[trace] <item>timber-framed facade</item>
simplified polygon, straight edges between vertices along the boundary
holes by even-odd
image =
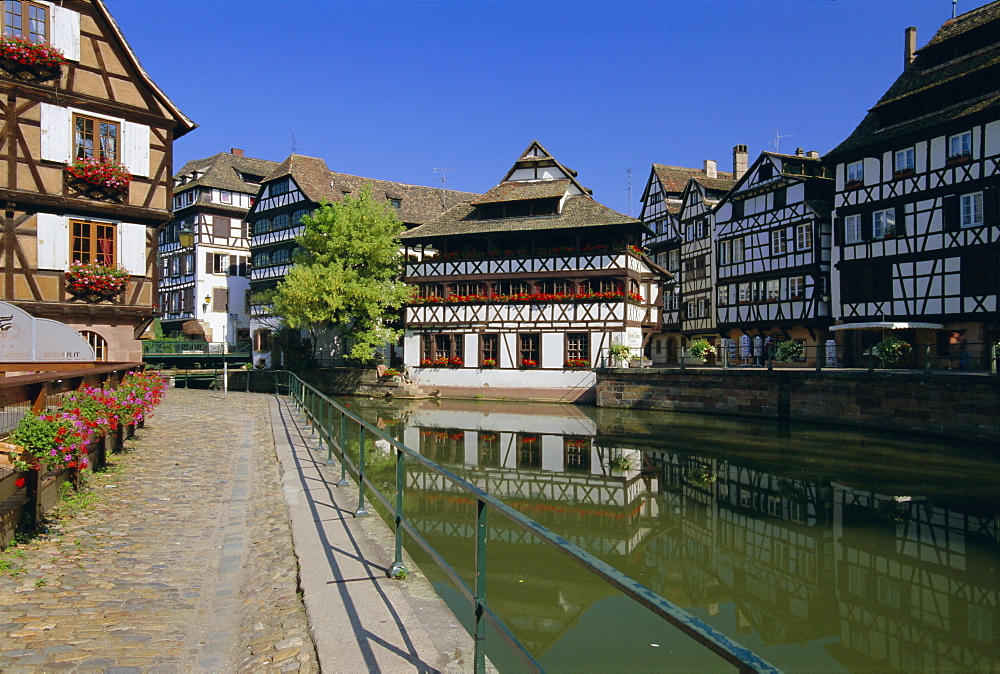
[[[908,29],[905,70],[849,137],[824,158],[836,167],[836,198],[832,260],[838,280],[833,289],[834,313],[843,327],[835,326],[850,354],[881,338],[877,333],[844,328],[884,322],[921,322],[911,332],[931,330],[930,335],[896,333],[910,341],[936,342],[943,353],[953,331],[962,331],[975,357],[985,353],[983,345],[995,340],[1000,329],[1000,100],[1000,3],[994,2],[947,21],[928,44],[915,52],[915,29]]]
[[[612,365],[608,349],[615,344],[628,346],[636,358],[661,326],[662,286],[670,276],[638,248],[648,229],[643,223],[600,205],[578,181],[575,172],[561,164],[536,140],[520,156],[499,184],[482,196],[462,203],[404,235],[403,242],[414,258],[405,264],[404,279],[415,287],[415,300],[405,309],[404,361],[412,379],[426,388],[457,395],[524,396],[566,400],[583,399],[593,395],[595,366]]]
[[[715,236],[716,316],[717,328],[722,336],[738,344],[749,344],[744,337],[799,342],[805,346],[804,355],[813,361],[819,345],[825,344],[832,319],[830,309],[830,264],[831,218],[834,184],[817,152],[805,153],[800,150],[794,156],[764,151],[717,207]],[[736,358],[747,359],[752,356],[745,346]]]
[[[250,272],[250,241],[246,215],[254,203],[264,178],[278,166],[276,162],[245,156],[242,150],[234,149],[207,158],[189,161],[176,173],[173,203],[175,220],[161,230],[159,239],[161,324],[165,332],[182,334],[188,338],[244,343],[250,341],[250,320],[247,300]],[[180,235],[182,231],[192,235],[191,247],[181,246]]]
[[[297,246],[296,239],[304,230],[302,219],[323,204],[338,201],[347,196],[357,196],[364,190],[369,190],[375,198],[384,198],[395,211],[405,226],[411,228],[421,225],[443,211],[475,195],[468,193],[362,177],[330,171],[323,159],[292,154],[264,177],[257,197],[246,216],[249,229],[251,262],[250,295],[275,288],[289,271]],[[298,332],[288,334],[291,343],[279,343],[275,338],[282,322],[270,314],[270,306],[250,303],[249,309],[254,363],[266,367],[279,366],[282,352],[302,347]],[[345,354],[344,344],[335,331],[321,331],[313,336],[322,343],[311,346],[322,362],[342,362]],[[387,345],[391,352],[387,354],[390,360],[400,358],[393,345]]]
[[[8,63],[0,65],[0,108],[3,118],[0,134],[0,157],[7,167],[0,177],[0,198],[4,207],[0,255],[4,261],[0,297],[35,316],[56,319],[80,331],[107,361],[134,361],[142,358],[138,338],[156,314],[156,230],[170,220],[172,146],[174,139],[192,130],[195,126],[148,77],[101,0],[67,0],[58,4],[41,0],[29,3],[8,3],[8,12],[20,12],[30,5],[35,13],[30,17],[20,16],[24,37],[59,48],[67,59],[61,66],[45,70]],[[66,284],[66,273],[72,261],[122,266],[129,276],[128,290],[111,296],[81,296]],[[73,176],[66,167],[78,159],[118,166],[130,180],[99,186]]]

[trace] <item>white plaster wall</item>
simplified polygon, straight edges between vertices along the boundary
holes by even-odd
[[[804,201],[805,197],[805,185],[802,183],[798,183],[791,186],[787,189],[787,194],[786,203],[790,204],[793,203]]]
[[[466,387],[560,389],[587,389],[596,385],[596,374],[590,370],[500,369],[453,368],[434,368],[416,367],[410,369],[410,378],[419,385],[438,387]]]
[[[986,124],[985,129],[985,139],[984,156],[994,156],[1000,154],[1000,120]]]
[[[543,333],[541,336],[541,367],[546,368],[562,368],[564,364],[563,354],[565,349],[563,333]]]

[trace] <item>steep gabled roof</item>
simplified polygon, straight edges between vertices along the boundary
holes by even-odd
[[[115,36],[120,42],[145,85],[149,87],[153,94],[161,103],[176,119],[177,123],[174,129],[173,138],[177,139],[197,127],[195,123],[183,113],[152,79],[143,67],[108,9],[102,0],[94,0],[94,5],[108,23]]]
[[[717,171],[717,179],[711,179],[706,176],[704,170],[658,164],[653,163],[652,171],[658,179],[664,192],[680,194],[685,188],[690,178],[700,177],[706,180],[732,180],[732,173]]]
[[[617,212],[598,203],[591,196],[569,196],[559,215],[513,218],[501,218],[486,220],[477,219],[475,206],[469,202],[460,204],[440,214],[428,222],[405,233],[402,237],[404,241],[456,235],[574,229],[614,225],[637,225],[644,227],[640,221]]]
[[[480,196],[476,194],[356,176],[330,171],[323,159],[293,154],[277,165],[264,179],[265,184],[286,176],[291,177],[307,199],[315,203],[339,201],[345,194],[357,195],[366,187],[377,197],[400,200],[400,206],[397,213],[401,221],[408,224],[423,223],[447,208]]]
[[[773,159],[778,161],[771,161],[772,165],[780,166],[781,171],[775,174],[774,178],[783,177],[789,180],[802,180],[833,181],[833,178],[791,172],[787,170],[790,162],[800,162],[804,165],[808,163],[822,165],[824,160],[818,157],[812,157],[805,155],[793,155],[764,151],[758,156],[739,180],[733,182],[730,193],[734,194],[744,189],[751,178],[756,175],[760,166],[766,161]]]
[[[175,195],[195,187],[208,187],[255,195],[259,189],[259,183],[245,181],[243,177],[248,175],[262,178],[274,170],[278,164],[276,162],[223,152],[207,158],[188,161],[175,175],[175,180],[182,179],[196,172],[202,175],[174,188]]]
[[[537,140],[533,140],[507,173],[501,181],[501,184],[511,180],[513,175],[520,169],[553,167],[563,174],[565,178],[569,179],[571,184],[583,194],[592,194],[592,190],[584,187],[576,180],[577,172],[565,166],[556,160]]]
[[[943,124],[989,110],[994,114],[1000,112],[1000,0],[971,11],[946,22],[928,44],[917,52],[916,57],[851,134],[826,156],[831,158],[850,153],[870,145],[885,145],[899,138],[916,136]]]

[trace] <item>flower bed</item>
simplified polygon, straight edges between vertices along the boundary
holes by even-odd
[[[432,304],[498,304],[521,303],[600,302],[627,301],[637,304],[642,304],[644,300],[638,293],[627,293],[622,291],[604,292],[558,293],[519,293],[506,295],[494,294],[450,295],[446,297],[437,296],[417,297],[412,298],[409,303],[413,305]]]
[[[67,291],[79,298],[94,301],[113,298],[126,290],[129,282],[129,272],[118,265],[106,265],[98,262],[88,263],[73,262],[66,274]]]

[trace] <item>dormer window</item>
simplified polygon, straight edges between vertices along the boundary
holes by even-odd
[[[219,193],[220,202],[228,204],[232,203],[232,192],[225,190],[220,190]]]
[[[272,183],[270,187],[269,194],[273,196],[289,193],[289,180],[285,177],[284,179],[278,180]]]
[[[504,202],[479,204],[477,208],[478,218],[483,220],[490,219],[515,218],[549,216],[558,214],[559,198],[546,198],[544,199],[534,199]]]
[[[401,199],[397,198],[390,198],[390,203],[393,208],[397,210],[401,208]]]

